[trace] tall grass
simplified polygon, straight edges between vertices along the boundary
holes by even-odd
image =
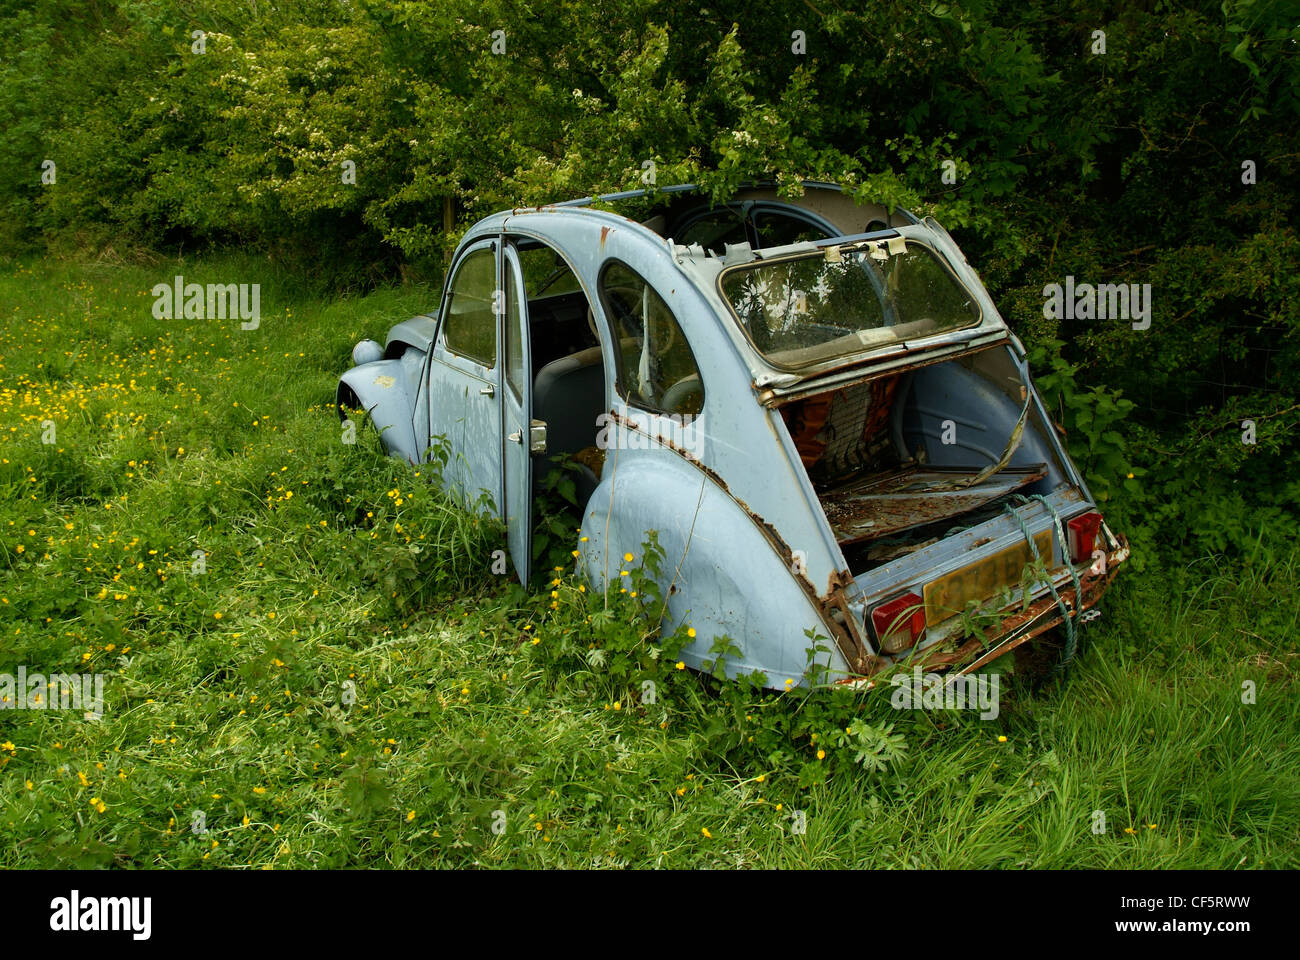
[[[418,471],[382,457],[372,432],[346,445],[331,401],[351,344],[433,304],[435,293],[417,287],[330,302],[249,260],[125,266],[5,263],[0,276],[0,672],[103,672],[108,680],[102,718],[61,711],[0,710],[0,866],[467,866],[1296,867],[1300,810],[1300,745],[1296,689],[1297,563],[1295,547],[1261,540],[1249,564],[1231,569],[1208,559],[1188,570],[1123,573],[1067,682],[1040,686],[1009,676],[998,718],[892,711],[887,690],[842,703],[723,690],[668,665],[656,702],[613,671],[572,576],[560,569],[547,589],[518,590],[490,572],[501,531],[452,507]],[[262,282],[263,321],[256,332],[234,322],[154,320],[148,290],[179,272],[197,282]],[[854,755],[889,724],[902,744],[873,772]],[[868,733],[843,736],[846,715]],[[56,425],[56,443],[41,443],[47,420]]]

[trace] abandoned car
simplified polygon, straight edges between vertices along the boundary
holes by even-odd
[[[725,662],[728,674],[761,671],[774,690],[821,679],[860,684],[896,665],[971,671],[1051,628],[1086,619],[1129,549],[1106,525],[1030,380],[1024,352],[955,242],[935,220],[856,201],[835,186],[808,182],[800,200],[783,200],[769,184],[746,187],[726,204],[714,204],[690,185],[500,212],[473,225],[457,248],[438,309],[394,325],[384,345],[362,340],[339,384],[339,406],[367,411],[388,453],[420,464],[438,436],[452,452],[441,478],[449,491],[488,506],[506,525],[510,558],[521,579],[528,581],[534,476],[558,453],[578,464],[582,510],[578,568],[597,589],[619,578],[626,552],[638,556],[650,530],[664,551],[665,631],[687,622],[696,632],[681,659],[706,670],[715,640],[726,637],[743,651]],[[643,203],[634,220],[607,209],[630,199]],[[810,637],[819,638],[818,670],[809,672]]]

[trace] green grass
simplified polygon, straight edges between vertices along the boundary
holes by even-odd
[[[1122,572],[1068,682],[1035,688],[1012,679],[996,721],[961,713],[894,712],[886,693],[759,695],[654,661],[624,597],[606,612],[564,572],[526,592],[489,572],[500,531],[453,508],[413,469],[381,457],[371,431],[347,446],[332,407],[334,381],[357,338],[382,335],[393,320],[431,308],[437,292],[409,287],[336,302],[250,259],[139,267],[4,263],[0,283],[0,671],[106,673],[106,710],[98,721],[69,711],[0,711],[0,866],[328,867],[332,866],[995,867],[1300,867],[1300,746],[1296,670],[1298,558],[1294,546],[1262,543],[1246,566]],[[149,289],[178,272],[197,282],[262,282],[262,326],[246,333],[235,322],[154,320]],[[656,679],[655,703],[640,703],[643,678]],[[57,442],[42,444],[43,421],[54,421]],[[791,811],[803,811],[807,832],[794,832]],[[201,810],[208,834],[190,829]]]

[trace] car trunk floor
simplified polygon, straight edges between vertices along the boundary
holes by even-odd
[[[965,486],[982,468],[940,467],[911,464],[900,470],[858,478],[818,495],[837,542],[842,545],[861,542],[965,513],[1004,496],[1043,478],[1047,472],[1047,464],[1005,468],[977,485]]]

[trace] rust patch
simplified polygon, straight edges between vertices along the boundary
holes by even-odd
[[[603,249],[608,235],[611,229],[607,224],[601,228],[600,239],[599,243],[601,248]]]
[[[778,407],[827,391],[836,390],[887,377],[976,354],[1005,344],[1008,340],[1004,339],[968,350],[946,353],[933,357],[922,356],[915,362],[883,370],[873,369],[873,366],[917,353],[923,354],[934,348],[922,347],[868,360],[851,360],[845,364],[812,374],[803,381],[784,388],[763,388],[759,394],[759,401],[763,406]],[[844,374],[858,366],[863,367],[862,374],[849,376],[842,382],[827,384],[826,380],[838,374]]]
[[[976,487],[962,488],[957,484],[972,475],[972,471],[910,466],[898,471],[861,478],[819,495],[819,500],[838,543],[845,545],[878,538],[884,535],[965,513],[1042,478],[1048,472],[1045,464],[1030,468],[1008,468]]]
[[[957,667],[961,675],[970,673],[1065,621],[1056,600],[1049,594],[1031,603],[1025,610],[1016,604],[1006,610],[1006,615],[983,643],[976,636],[965,639],[956,650],[941,651],[936,647],[920,655],[908,665],[939,669]],[[1082,605],[1077,602],[1073,584],[1056,588],[1072,618],[1077,621],[1082,612],[1095,606],[1110,585],[1120,564],[1127,555],[1127,544],[1122,542],[1120,548],[1108,556],[1107,573],[1100,575],[1083,574],[1080,578]],[[892,665],[888,660],[878,657],[864,676],[870,676]],[[848,678],[838,682],[853,683],[856,678]]]

